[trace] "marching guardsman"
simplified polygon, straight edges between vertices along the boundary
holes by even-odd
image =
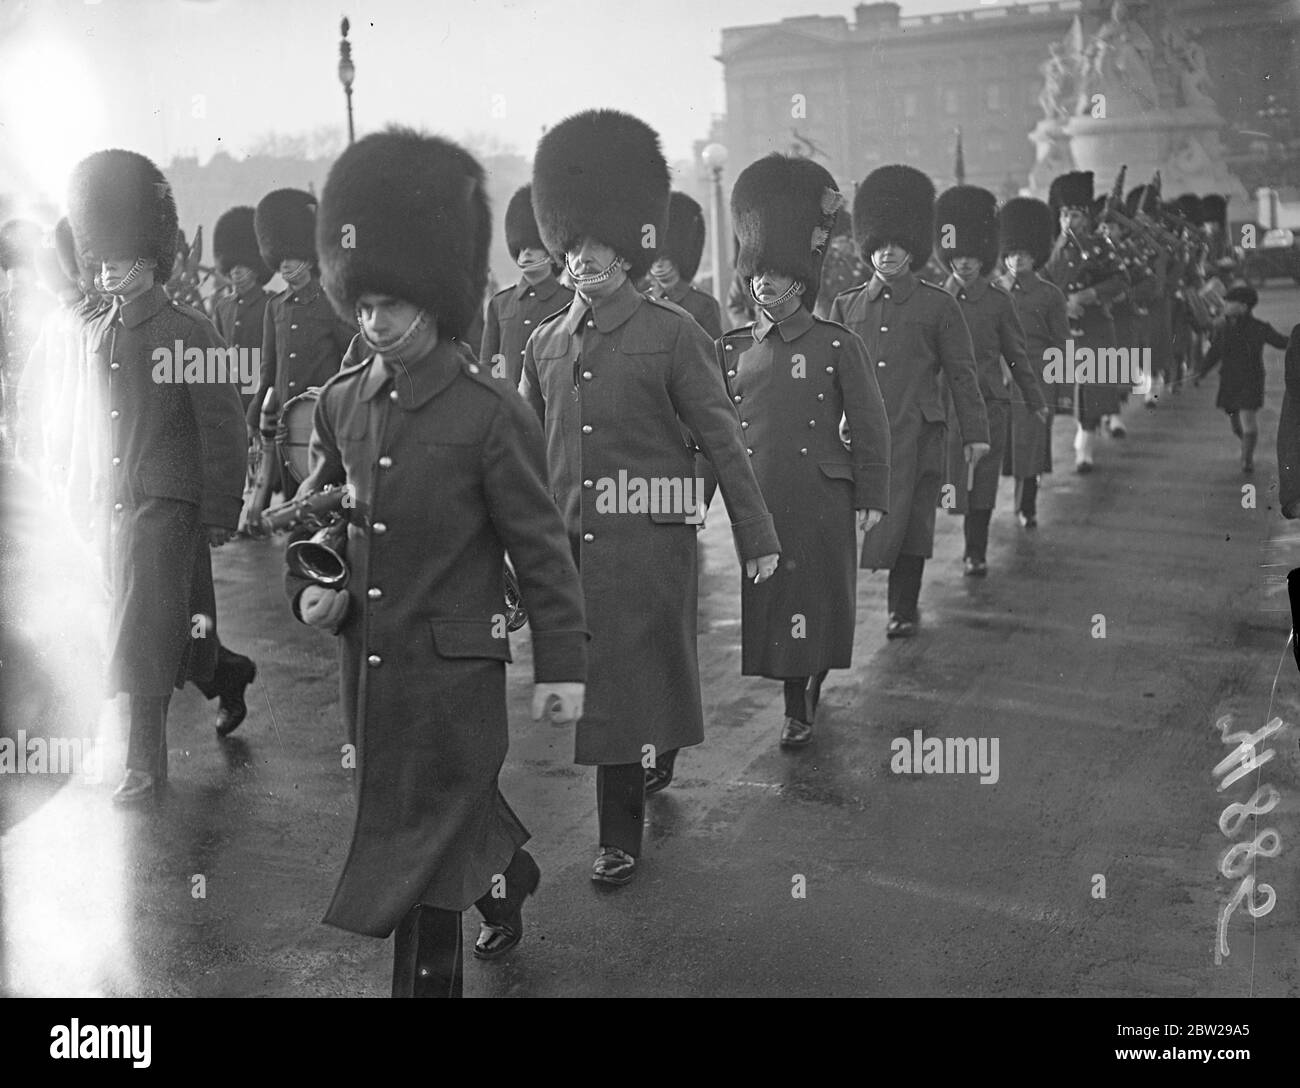
[[[1220,383],[1215,405],[1228,414],[1232,431],[1240,439],[1242,472],[1253,473],[1253,454],[1258,438],[1257,414],[1264,404],[1265,369],[1263,361],[1263,347],[1268,345],[1281,349],[1288,348],[1288,339],[1268,323],[1254,317],[1253,311],[1258,302],[1258,292],[1248,285],[1237,285],[1226,292],[1224,321],[1215,332],[1203,362],[1194,377],[1195,384],[1217,365],[1221,365]]]
[[[703,252],[706,234],[704,215],[698,203],[685,193],[675,191],[670,194],[668,225],[656,259],[650,270],[650,296],[665,299],[682,307],[697,321],[711,339],[716,340],[722,335],[721,312],[716,299],[692,286]]]
[[[1094,203],[1093,213],[1099,234],[1109,242],[1126,280],[1126,291],[1112,303],[1111,310],[1116,336],[1114,346],[1128,350],[1130,359],[1145,359],[1144,349],[1149,349],[1149,323],[1151,306],[1162,287],[1157,280],[1156,266],[1160,259],[1160,253],[1141,238],[1130,234],[1119,221],[1104,216],[1110,199],[1102,195]],[[1107,432],[1114,438],[1125,438],[1127,433],[1119,414],[1113,414],[1106,419]],[[1120,405],[1126,402],[1131,391],[1131,385],[1121,386]],[[1152,394],[1150,385],[1144,381],[1146,401],[1150,405]]]
[[[247,205],[228,209],[216,222],[213,234],[213,252],[218,272],[232,282],[233,293],[219,300],[215,305],[213,321],[227,346],[251,353],[254,358],[260,354],[264,340],[264,318],[271,295],[264,287],[273,274],[262,259],[254,226],[255,210]],[[254,394],[241,392],[245,412],[255,403]],[[256,428],[251,428],[250,438],[256,440],[258,436]]]
[[[830,315],[863,339],[887,409],[891,436],[889,517],[864,539],[860,563],[863,569],[889,569],[887,638],[914,636],[925,561],[932,555],[936,509],[945,472],[947,416],[942,387],[950,389],[968,464],[976,462],[989,451],[988,419],[979,389],[972,342],[958,303],[944,290],[917,279],[911,266],[930,259],[933,237],[935,189],[926,174],[906,165],[889,165],[871,172],[859,187],[854,199],[853,224],[859,252],[873,264],[873,276],[866,284],[837,296]]]
[[[1200,205],[1203,229],[1207,240],[1206,264],[1210,274],[1217,275],[1226,286],[1237,272],[1238,264],[1235,247],[1228,232],[1227,198],[1218,194],[1208,194],[1200,198]]]
[[[240,527],[256,535],[260,517],[279,484],[279,466],[273,443],[276,422],[288,401],[314,387],[320,387],[337,372],[356,331],[334,313],[321,287],[315,238],[316,198],[303,190],[279,189],[264,196],[255,209],[254,226],[261,258],[269,270],[278,271],[288,286],[267,303],[261,354],[260,386],[246,412],[249,430],[259,430],[263,439],[263,453],[257,481],[245,505]]]
[[[822,685],[830,669],[851,666],[856,616],[857,539],[854,522],[871,533],[886,511],[889,493],[889,425],[876,378],[860,338],[843,326],[814,316],[825,253],[841,196],[830,174],[813,160],[773,153],[749,165],[737,178],[730,202],[740,246],[737,270],[747,279],[759,310],[757,322],[722,336],[719,345],[757,478],[782,544],[783,561],[767,583],[742,583],[742,674],[784,681],[785,717],[779,743],[797,748],[810,742]],[[838,430],[845,418],[853,440],[847,449]]]
[[[498,775],[509,746],[504,666],[512,658],[503,612],[503,553],[508,550],[530,614],[535,676],[533,719],[549,704],[552,722],[572,722],[582,714],[587,642],[581,588],[560,517],[547,488],[542,430],[518,394],[478,365],[462,339],[480,305],[487,277],[491,216],[482,166],[451,141],[396,127],[353,143],[335,162],[323,187],[317,233],[326,292],[341,315],[356,315],[365,361],[326,381],[316,406],[305,494],[329,485],[347,487],[354,503],[345,545],[351,577],[343,589],[323,588],[288,574],[286,586],[298,619],[338,635],[345,725],[356,752],[357,819],[344,868],[324,922],[381,939],[395,931],[393,997],[461,997],[462,990],[461,912],[474,905],[484,917],[474,956],[493,960],[516,946],[523,935],[522,908],[541,876],[527,849],[528,833],[499,791]],[[348,224],[364,245],[343,245]]]
[[[20,380],[46,315],[54,308],[54,300],[37,279],[36,254],[41,242],[42,230],[31,221],[14,219],[0,226],[0,271],[5,289],[0,295],[0,430],[6,445],[16,440]]]
[[[1150,348],[1150,371],[1145,406],[1153,409],[1158,402],[1157,382],[1161,383],[1164,391],[1174,391],[1172,313],[1175,289],[1182,273],[1182,265],[1175,250],[1153,237],[1147,237],[1144,247],[1150,276],[1143,284],[1146,313],[1144,347]],[[1125,214],[1132,221],[1139,222],[1139,216],[1154,219],[1158,213],[1158,202],[1151,187],[1143,185],[1130,190],[1125,199]]]
[[[130,695],[130,733],[126,774],[112,798],[121,805],[148,800],[167,777],[166,714],[171,691],[188,680],[212,682],[218,654],[210,548],[224,544],[236,527],[244,474],[246,434],[236,385],[225,382],[162,382],[155,380],[158,351],[222,348],[222,341],[205,315],[167,298],[162,288],[175,260],[177,213],[169,184],[151,161],[133,152],[111,149],[90,155],[75,167],[68,192],[69,222],[86,265],[99,264],[101,289],[113,297],[113,306],[90,319],[85,331],[90,388],[77,427],[98,436],[93,446],[91,492],[110,527],[110,571],[115,600],[110,631],[110,692]]]
[[[1189,375],[1194,375],[1202,361],[1202,335],[1211,332],[1211,315],[1200,294],[1205,282],[1204,258],[1209,249],[1201,229],[1201,201],[1195,194],[1186,193],[1163,205],[1165,217],[1174,223],[1181,241],[1181,276],[1175,287],[1173,354],[1177,375],[1181,377],[1185,366]]]
[[[1011,388],[1010,434],[1008,440],[1009,468],[1016,481],[1016,509],[1021,525],[1028,529],[1037,527],[1037,501],[1040,474],[1051,472],[1051,431],[1054,412],[1073,409],[1072,398],[1063,403],[1059,397],[1059,386],[1044,381],[1048,350],[1065,351],[1068,329],[1065,298],[1059,288],[1038,273],[1051,254],[1054,216],[1048,205],[1034,198],[1016,197],[1006,202],[999,211],[999,247],[1006,274],[1002,282],[1012,298],[1024,335],[1029,366],[1039,382],[1047,408],[1046,420],[1026,402],[1017,384]]]
[[[691,432],[720,481],[746,577],[764,583],[777,568],[778,539],[751,467],[742,429],[707,335],[679,306],[638,295],[633,283],[655,262],[654,240],[663,235],[670,190],[669,172],[653,128],[622,112],[595,109],[567,118],[544,134],[534,159],[533,204],[546,248],[568,266],[578,292],[569,309],[544,321],[527,344],[521,391],[544,423],[552,492],[563,514],[581,574],[592,641],[585,714],[577,729],[575,763],[596,766],[600,847],[591,876],[599,884],[622,885],[633,879],[640,851],[647,775],[652,789],[668,784],[677,750],[703,741],[703,721],[696,647],[697,581],[696,523],[703,514],[692,453],[682,438],[682,424]],[[645,503],[646,488],[655,488],[660,502]]]
[[[1091,171],[1069,172],[1054,179],[1049,189],[1049,202],[1055,214],[1056,240],[1043,274],[1060,288],[1066,297],[1070,336],[1077,351],[1081,347],[1096,351],[1116,345],[1115,330],[1109,305],[1127,290],[1127,281],[1112,247],[1105,238],[1095,233],[1091,222],[1094,176]],[[1075,410],[1078,428],[1074,444],[1077,472],[1084,473],[1093,471],[1095,442],[1102,418],[1119,412],[1121,386],[1093,381],[1074,384]]]
[[[935,206],[935,223],[940,235],[936,256],[950,271],[943,289],[957,300],[972,341],[980,389],[988,419],[990,449],[968,475],[955,427],[949,430],[949,477],[955,483],[957,513],[964,513],[964,573],[969,576],[986,576],[989,526],[996,500],[1010,417],[1010,383],[1014,382],[1024,401],[1044,426],[1047,421],[1046,403],[1026,354],[1026,339],[1009,294],[990,279],[998,260],[997,200],[993,193],[976,186],[958,185],[940,195]]]
[[[478,359],[495,377],[502,378],[517,390],[521,378],[525,343],[542,319],[567,307],[574,293],[557,279],[558,269],[541,240],[532,206],[532,185],[525,185],[515,192],[507,207],[505,218],[506,241],[511,256],[522,273],[518,283],[495,294],[489,301]]]

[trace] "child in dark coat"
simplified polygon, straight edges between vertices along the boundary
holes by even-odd
[[[1265,343],[1280,349],[1287,346],[1286,338],[1266,322],[1256,319],[1252,312],[1258,301],[1258,293],[1245,285],[1231,288],[1225,295],[1225,323],[1215,333],[1203,363],[1195,377],[1195,385],[1217,364],[1222,364],[1219,390],[1215,405],[1228,413],[1233,433],[1240,438],[1242,471],[1253,473],[1253,454],[1258,437],[1257,411],[1263,406],[1265,375],[1262,354]]]

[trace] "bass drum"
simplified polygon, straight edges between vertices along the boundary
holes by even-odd
[[[313,387],[289,400],[281,413],[275,439],[277,454],[285,475],[284,496],[291,499],[309,474],[309,447],[313,428],[314,414],[320,391],[319,387]]]

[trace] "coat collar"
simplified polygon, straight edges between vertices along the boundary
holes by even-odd
[[[627,321],[644,300],[629,278],[609,297],[589,303],[576,292],[561,326],[572,336],[580,332],[587,313],[591,312],[596,328],[603,334],[609,334]]]
[[[361,400],[371,400],[386,388],[391,378],[398,395],[396,400],[402,409],[410,411],[420,407],[450,385],[461,369],[463,357],[457,342],[440,340],[430,354],[412,364],[389,364],[380,353],[372,356],[367,372],[362,378],[359,393]]]
[[[684,301],[691,291],[691,284],[684,279],[680,278],[671,289],[665,290],[660,288],[657,283],[653,282],[649,293],[651,297],[666,299],[678,305],[682,305]]]
[[[951,273],[945,282],[944,289],[955,298],[962,298],[978,303],[987,291],[989,286],[989,280],[982,275],[978,276],[974,282],[968,285]]]
[[[553,296],[561,286],[555,276],[548,274],[543,280],[535,284],[529,283],[526,278],[521,278],[515,287],[513,292],[515,300],[522,300],[527,294],[529,290],[535,291],[537,299],[546,300]]]
[[[289,301],[303,306],[313,304],[322,292],[321,281],[317,276],[313,276],[307,285],[301,291],[295,291],[291,288],[286,288],[284,297]]]
[[[161,286],[155,284],[148,290],[127,302],[116,305],[122,326],[126,328],[134,328],[148,320],[168,306],[168,299]]]
[[[774,327],[778,330],[782,340],[787,343],[793,342],[813,326],[813,316],[802,303],[793,313],[778,323],[772,321],[760,307],[752,330],[755,341],[762,342]]]
[[[888,287],[889,295],[898,305],[905,302],[915,290],[917,281],[913,272],[909,269],[888,281],[875,272],[867,287],[867,296],[870,301],[875,301],[880,294]]]

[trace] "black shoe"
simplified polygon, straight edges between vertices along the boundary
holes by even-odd
[[[784,748],[795,748],[807,745],[812,739],[813,728],[811,724],[786,716],[780,737],[780,746]]]
[[[1092,472],[1094,467],[1093,463],[1090,461],[1080,461],[1076,463],[1076,472],[1080,474],[1087,474]]]
[[[886,630],[887,639],[907,638],[914,637],[916,630],[916,622],[905,618],[895,613],[890,616]]]
[[[157,782],[155,776],[139,771],[127,770],[121,782],[111,796],[113,803],[119,806],[133,806],[148,802],[156,796]]]
[[[523,856],[519,868],[522,874],[515,879],[522,891],[517,888],[507,887],[507,897],[501,905],[505,909],[498,915],[492,911],[499,920],[492,922],[484,920],[473,949],[473,955],[479,960],[493,960],[501,957],[518,945],[523,935],[522,909],[524,900],[535,893],[540,883],[540,868],[530,854],[521,848],[518,853]]]
[[[964,560],[964,575],[974,577],[982,577],[986,576],[988,571],[987,563],[983,558],[967,557]]]
[[[645,769],[645,786],[644,791],[646,796],[652,795],[665,789],[672,782],[678,750],[674,750],[663,754],[656,760],[656,765]]]
[[[619,848],[602,845],[598,856],[593,865],[591,876],[592,882],[617,886],[625,885],[633,879],[636,869],[637,859]]]
[[[1037,528],[1037,519],[1035,514],[1027,513],[1022,511],[1017,516],[1022,527],[1028,530]]]
[[[219,697],[220,699],[216,722],[216,732],[219,737],[224,737],[236,730],[248,714],[245,696],[246,689],[255,679],[257,672],[256,664],[249,658],[240,656],[230,667],[224,680],[224,685]]]

